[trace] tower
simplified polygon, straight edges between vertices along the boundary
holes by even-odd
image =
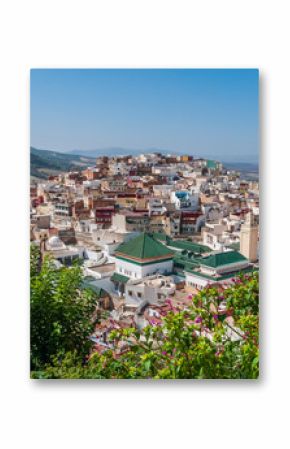
[[[251,212],[246,215],[246,219],[245,223],[241,226],[240,243],[240,253],[244,255],[251,263],[257,260],[258,238],[258,226],[254,222],[254,218],[252,212]]]

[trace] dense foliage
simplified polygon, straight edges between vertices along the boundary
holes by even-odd
[[[152,323],[143,330],[132,328],[112,330],[109,339],[113,344],[114,350],[108,349],[103,354],[93,353],[85,362],[83,357],[87,350],[86,337],[89,333],[91,322],[88,318],[92,312],[91,306],[84,293],[79,292],[78,287],[81,281],[80,273],[77,268],[57,270],[51,267],[50,262],[45,262],[40,274],[34,275],[32,270],[32,350],[34,371],[31,376],[37,378],[144,379],[148,378],[161,379],[214,379],[254,379],[258,377],[259,369],[258,326],[258,273],[238,278],[235,284],[228,288],[206,288],[194,296],[185,310],[179,310],[168,300],[171,310],[162,320],[161,324]],[[73,312],[75,303],[77,303],[77,312]]]
[[[96,299],[92,292],[82,289],[82,274],[79,266],[57,269],[53,261],[49,257],[45,257],[40,267],[40,255],[37,247],[31,246],[31,315],[30,319],[31,323],[30,329],[31,337],[31,365],[34,371],[51,362],[56,355],[60,360],[67,352],[72,351],[81,359],[87,355],[91,345],[88,338],[93,330],[94,325],[92,317],[95,309]]]

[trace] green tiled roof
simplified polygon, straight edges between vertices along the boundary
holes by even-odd
[[[153,231],[152,236],[154,239],[166,242],[168,240],[168,236],[164,233],[160,232],[161,233],[157,232],[154,232]]]
[[[203,253],[211,251],[212,250],[208,247],[194,242],[179,240],[169,240],[167,244],[168,246],[173,247],[179,249],[190,251],[194,253]]]
[[[185,270],[185,271],[193,274],[199,277],[215,281],[220,281],[232,278],[236,278],[238,276],[242,274],[253,273],[259,271],[256,267],[250,266],[243,269],[229,273],[226,273],[219,276],[213,276],[207,275],[198,271],[192,270],[194,269],[189,269]]]
[[[172,252],[167,247],[155,240],[147,233],[143,233],[136,237],[132,239],[125,243],[122,243],[116,250],[117,255],[121,254],[119,255],[126,257],[138,259],[146,259],[162,257],[168,257],[173,256]]]
[[[182,269],[186,271],[187,270],[193,269],[199,267],[199,264],[194,261],[189,261],[183,258],[174,258],[174,268],[177,269]]]
[[[221,266],[239,262],[247,261],[247,260],[243,255],[236,251],[231,251],[227,252],[215,253],[206,257],[202,257],[200,260],[200,264],[203,265],[214,268]]]
[[[119,282],[123,283],[126,283],[129,279],[129,277],[122,275],[118,273],[114,273],[112,277],[111,276],[111,281]]]

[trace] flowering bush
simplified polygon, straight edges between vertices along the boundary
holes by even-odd
[[[40,373],[34,373],[34,377],[57,378],[76,378],[145,379],[149,378],[158,379],[255,379],[259,376],[258,321],[258,309],[259,294],[258,273],[246,276],[241,276],[233,286],[223,288],[222,293],[220,288],[209,287],[199,292],[185,310],[177,310],[174,306],[162,319],[161,324],[149,325],[141,331],[134,328],[113,330],[108,337],[115,349],[106,351],[102,354],[94,353],[85,364],[78,360],[75,353],[69,353],[62,359],[57,358]]]

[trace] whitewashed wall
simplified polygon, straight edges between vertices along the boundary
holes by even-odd
[[[171,272],[173,267],[173,261],[171,260],[165,261],[143,266],[137,265],[133,263],[122,260],[116,259],[116,272],[129,277],[133,279],[138,279],[147,276],[156,272],[157,270],[162,273]],[[125,274],[130,273],[132,274]]]

